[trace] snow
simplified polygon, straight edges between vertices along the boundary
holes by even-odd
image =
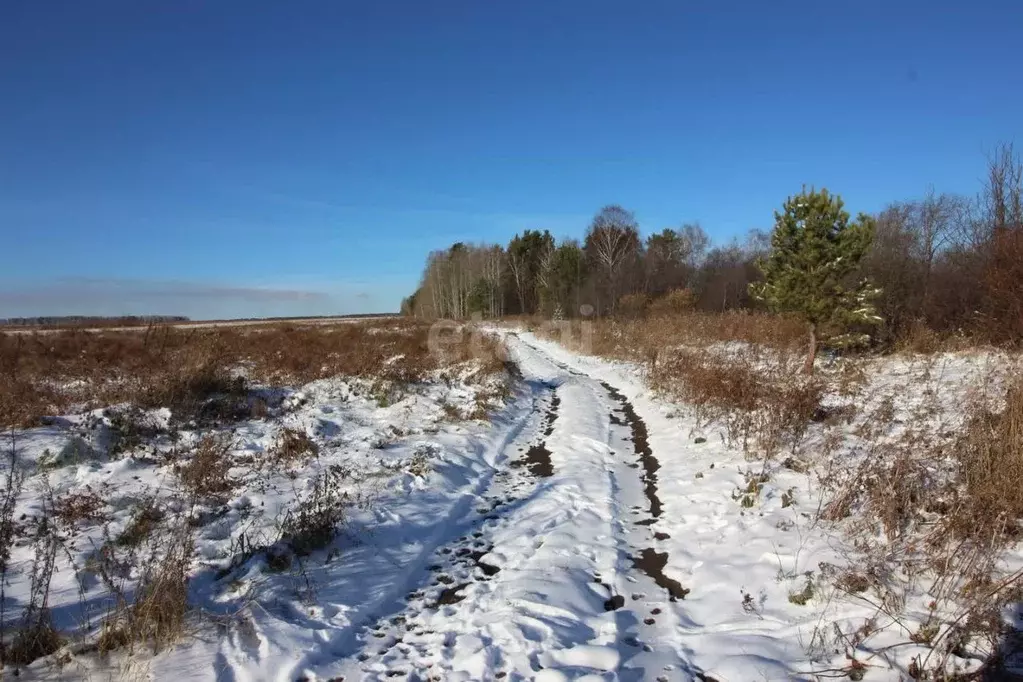
[[[791,597],[820,579],[821,565],[846,565],[850,550],[832,531],[810,521],[821,494],[809,476],[782,468],[772,471],[754,506],[745,508],[735,497],[758,467],[719,435],[650,393],[638,366],[582,356],[527,333],[500,332],[523,378],[490,423],[452,423],[445,418],[444,404],[469,412],[478,389],[460,382],[431,384],[382,408],[365,385],[340,378],[315,382],[283,397],[281,422],[249,421],[232,430],[234,457],[263,458],[283,425],[305,432],[320,445],[320,456],[292,472],[260,479],[249,467],[231,469],[242,482],[220,508],[206,510],[213,520],[199,528],[190,591],[195,620],[191,634],[175,647],[152,656],[136,652],[134,663],[151,679],[198,680],[610,680],[751,680],[808,679],[815,669],[844,665],[843,651],[815,657],[811,651],[822,622],[864,622],[872,609],[818,590],[797,604]],[[158,453],[195,443],[200,434],[185,432],[183,444],[163,443],[116,461],[92,455],[29,477],[17,513],[39,514],[43,478],[57,492],[96,490],[111,509],[113,538],[130,522],[132,504],[154,490],[172,500],[173,466],[155,463]],[[284,571],[273,571],[263,555],[232,565],[239,541],[272,540],[281,511],[332,467],[345,467],[347,492],[365,503],[353,506],[336,542]],[[81,446],[98,450],[106,428],[85,429],[89,414],[18,434],[18,454],[27,465],[61,451],[77,430]],[[55,577],[50,604],[60,627],[70,628],[100,604],[103,587],[96,579],[80,594],[75,572],[66,564]],[[102,663],[80,652],[59,672],[38,660],[22,676],[80,678],[125,670],[124,659]],[[8,597],[15,606],[26,600],[31,547],[16,547]],[[71,541],[71,556],[79,569],[104,539],[102,527],[85,525]],[[864,679],[898,679],[900,670],[873,659]],[[912,362],[888,370],[889,386],[904,381]],[[412,473],[415,458],[428,462],[425,472]],[[167,423],[166,411],[150,415],[156,423]],[[539,464],[518,465],[528,455]]]
[[[651,534],[661,532],[671,536],[649,543],[670,557],[665,573],[691,590],[683,601],[663,604],[663,589],[653,586],[634,587],[643,578],[626,571],[622,589],[630,606],[631,593],[644,594],[639,601],[670,616],[650,627],[675,655],[674,661],[666,656],[643,669],[652,671],[677,666],[674,678],[665,670],[666,679],[691,679],[695,669],[720,680],[786,679],[801,672],[792,665],[806,658],[798,642],[799,633],[815,622],[813,610],[788,603],[788,580],[778,581],[779,573],[798,575],[817,568],[818,562],[837,559],[823,537],[802,537],[782,529],[799,522],[799,506],[782,508],[780,496],[788,487],[805,487],[805,477],[798,474],[766,484],[758,510],[744,510],[731,495],[746,484],[741,472],[751,466],[740,454],[713,440],[697,445],[689,432],[697,432],[696,424],[671,415],[674,411],[652,398],[637,369],[592,358],[581,358],[553,343],[525,336],[528,341],[558,361],[614,386],[631,402],[648,426],[650,447],[660,463],[658,495],[663,506],[662,519],[645,529]],[[626,513],[632,506],[644,506],[636,475],[628,470],[621,472],[621,496]],[[761,603],[761,614],[753,616],[742,609],[742,589],[750,590]],[[641,624],[647,614],[639,613],[635,617]],[[643,532],[633,527],[632,536]]]

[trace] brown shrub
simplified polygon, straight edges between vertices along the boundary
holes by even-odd
[[[189,462],[176,466],[176,472],[185,490],[198,498],[214,497],[219,498],[234,489],[235,481],[228,476],[232,466],[230,451],[233,445],[231,437],[220,435],[207,435],[200,440]]]
[[[616,314],[624,318],[630,318],[634,319],[642,316],[646,310],[649,303],[649,298],[644,294],[636,293],[623,296],[619,299]]]
[[[885,345],[885,349],[905,353],[929,354],[958,351],[985,345],[990,339],[990,334],[982,334],[977,328],[965,329],[944,330],[931,328],[922,320],[914,320],[897,336]]]
[[[775,380],[770,387],[776,391],[774,395],[763,401],[766,408],[774,417],[776,421],[785,432],[800,437],[804,434],[811,421],[825,417],[821,404],[825,390],[824,384],[819,381],[794,376],[791,381],[781,380]]]
[[[85,492],[73,492],[56,499],[53,512],[57,521],[66,526],[70,527],[82,523],[95,523],[101,521],[105,518],[103,511],[105,504],[102,498],[90,490]]]
[[[806,327],[796,320],[782,316],[744,312],[714,313],[686,312],[678,315],[655,315],[632,320],[605,318],[566,321],[533,325],[538,334],[556,340],[573,349],[589,354],[656,363],[660,354],[682,347],[689,349],[700,348],[719,343],[738,342],[784,351],[804,348]]]
[[[708,407],[715,408],[720,412],[735,410],[750,411],[756,409],[761,399],[764,387],[761,378],[750,365],[714,358],[705,353],[690,351],[676,351],[660,362],[651,378],[654,387],[698,408]]]
[[[706,313],[692,312],[671,321],[669,328],[663,331],[678,344],[698,346],[717,343],[738,341],[778,349],[789,349],[804,346],[806,330],[804,324],[790,317],[754,312],[733,311],[725,313]],[[664,320],[647,320],[655,328],[665,325]]]
[[[943,335],[929,327],[921,320],[914,320],[896,340],[895,345],[898,351],[920,353],[933,353],[941,350],[943,343]]]
[[[316,443],[310,438],[306,432],[286,427],[280,430],[269,453],[271,461],[275,466],[289,466],[296,463],[304,462],[318,455],[319,449]]]
[[[349,475],[348,471],[335,465],[316,477],[311,493],[296,503],[287,513],[281,525],[281,538],[297,555],[305,555],[327,546],[335,537],[339,525],[344,521],[348,509],[352,502],[347,492],[343,490],[342,485]]]
[[[216,364],[217,360],[211,360],[197,367],[188,367],[169,373],[138,398],[139,402],[146,407],[166,407],[170,409],[175,422],[184,423],[194,422],[201,426],[210,426],[248,418],[251,412],[248,401],[248,393],[244,377],[228,377],[227,366]]]
[[[786,446],[795,448],[820,410],[824,387],[821,382],[789,370],[786,363],[758,362],[755,357],[741,354],[735,357],[726,357],[703,350],[676,350],[663,356],[650,374],[651,386],[692,407],[698,419],[724,419],[731,439],[742,444],[743,448],[749,453],[753,444],[759,445],[760,454],[771,458]]]
[[[130,451],[141,446],[148,441],[163,432],[162,428],[157,425],[140,409],[134,406],[129,406],[105,410],[104,414],[109,422],[110,438],[108,449],[109,455],[116,455]]]
[[[1007,389],[1004,409],[1000,413],[981,408],[971,417],[954,449],[959,464],[967,498],[967,515],[962,530],[975,533],[979,527],[991,530],[1003,527],[1010,537],[1017,536],[1019,519],[1023,516],[1023,379],[1017,379]]]
[[[690,289],[677,289],[668,292],[662,296],[651,301],[647,309],[648,313],[653,317],[660,316],[679,315],[693,312],[696,302],[696,294]]]
[[[872,514],[882,525],[889,538],[895,538],[910,529],[912,525],[920,519],[923,506],[927,496],[934,494],[934,483],[927,466],[926,458],[914,457],[910,452],[902,452],[890,463],[878,462],[876,466],[869,470],[863,483]]]
[[[116,544],[121,547],[137,547],[150,537],[152,533],[164,516],[163,512],[157,505],[154,497],[149,497],[142,501],[133,511],[131,519],[125,529],[116,539]]]

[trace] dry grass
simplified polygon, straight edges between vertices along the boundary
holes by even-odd
[[[950,332],[941,332],[933,330],[921,321],[917,321],[907,327],[900,337],[894,339],[891,345],[892,349],[898,352],[929,354],[941,352],[954,352],[985,345],[985,339],[979,334],[968,335],[962,331]]]
[[[689,404],[696,408],[724,412],[735,410],[753,410],[757,408],[765,391],[769,389],[752,363],[748,362],[716,358],[705,352],[690,350],[679,350],[669,353],[663,353],[660,362],[655,365],[650,376],[653,387],[673,398]]]
[[[5,648],[3,661],[5,665],[22,666],[27,665],[39,658],[56,652],[64,644],[64,640],[53,625],[48,611],[43,611],[33,620],[23,624],[18,630],[9,646]]]
[[[632,319],[604,318],[566,321],[526,320],[524,324],[541,335],[557,340],[568,348],[602,356],[644,361],[655,364],[660,353],[681,347],[696,348],[722,343],[739,342],[779,350],[805,349],[806,326],[796,320],[781,316],[747,312],[712,313],[690,312],[659,312],[658,314]]]
[[[49,499],[42,515],[32,523],[31,534],[34,553],[30,571],[30,588],[19,620],[12,633],[0,632],[0,663],[4,666],[11,664],[15,666],[26,665],[38,658],[54,653],[65,643],[52,621],[49,606],[50,586],[55,569],[57,552],[60,541],[54,525],[49,520],[51,498]]]
[[[922,520],[926,505],[935,506],[948,491],[929,465],[929,458],[912,449],[904,441],[890,446],[890,452],[884,452],[879,448],[864,460],[850,483],[842,486],[838,493],[822,511],[822,517],[829,521],[837,521],[849,517],[855,509],[869,510],[869,522],[879,524],[889,541],[896,541],[913,531]]]
[[[326,547],[334,538],[340,525],[344,520],[352,501],[348,493],[342,489],[343,483],[349,477],[349,472],[335,465],[316,477],[310,494],[296,503],[286,514],[281,524],[281,538],[297,555],[301,556]]]
[[[700,421],[722,420],[730,440],[741,445],[747,453],[772,457],[786,448],[796,449],[812,421],[822,417],[821,402],[825,387],[819,379],[811,378],[791,369],[796,357],[782,354],[767,360],[745,349],[727,356],[704,349],[683,350],[661,353],[659,362],[651,368],[648,378],[653,388],[675,400],[686,404]]]
[[[850,572],[836,581],[837,588],[873,605],[890,622],[905,623],[903,607],[912,591],[926,593],[931,614],[925,622],[904,624],[911,642],[928,646],[930,652],[913,660],[916,679],[953,679],[955,660],[974,650],[990,656],[983,669],[995,675],[1006,647],[1019,640],[1002,615],[1023,597],[1023,572],[1005,573],[1004,550],[1020,541],[1023,501],[1023,381],[1011,377],[1000,401],[977,397],[964,403],[965,419],[960,423],[935,420],[941,400],[922,378],[916,390],[924,397],[911,411],[900,413],[891,400],[881,400],[855,431],[867,449],[851,476],[826,483],[835,493],[821,513],[825,520],[842,522],[853,537],[858,556],[854,564],[867,569]]]
[[[290,467],[296,464],[304,463],[318,455],[319,449],[316,443],[310,438],[306,432],[284,426],[279,432],[271,449],[268,454],[271,465],[276,468]]]
[[[1018,521],[1023,515],[1023,379],[1017,379],[1006,391],[1005,405],[1001,412],[994,412],[981,406],[971,417],[955,449],[968,502],[966,512],[972,519],[969,528],[981,522],[986,526],[1003,527],[1010,537],[1017,538],[1019,531]]]
[[[138,547],[150,537],[164,517],[164,512],[158,506],[154,497],[147,497],[133,510],[131,519],[125,529],[116,539],[116,546],[131,548]]]
[[[936,408],[927,400],[913,412],[911,425],[903,425],[890,400],[882,400],[856,431],[868,449],[852,477],[838,483],[839,492],[822,512],[827,520],[847,518],[856,510],[869,511],[869,517],[879,523],[889,539],[898,538],[925,525],[934,529],[930,535],[931,545],[944,545],[956,538],[973,539],[995,547],[1019,539],[1023,514],[1023,380],[1017,379],[1007,387],[1000,410],[979,399],[970,406],[962,427],[953,431],[925,424],[928,417]],[[902,427],[897,438],[884,438],[896,426]]]
[[[823,486],[818,515],[811,523],[832,522],[851,542],[850,568],[827,579],[857,602],[875,604],[879,620],[904,627],[909,642],[928,646],[931,652],[912,661],[915,679],[952,680],[957,657],[968,651],[991,656],[984,670],[995,670],[1007,644],[1020,639],[1006,625],[1003,615],[1009,605],[1023,601],[1023,572],[1005,574],[1004,550],[1023,536],[1023,380],[1005,371],[1005,361],[981,365],[959,379],[944,375],[944,363],[924,355],[922,372],[912,366],[901,383],[872,375],[867,362],[843,361],[810,379],[798,372],[804,348],[804,331],[798,322],[764,315],[669,313],[648,318],[534,326],[539,332],[579,351],[642,363],[652,387],[692,413],[699,422],[721,425],[728,439],[764,460],[764,468],[747,471],[745,484],[732,495],[744,508],[756,506],[771,457],[790,447],[794,456],[785,459],[781,466],[812,474]],[[961,349],[974,343],[962,337],[939,336],[918,328],[904,338],[900,350],[928,353]],[[921,623],[906,616],[907,600],[926,593],[931,615]],[[823,585],[811,581],[789,597],[793,604],[806,604]],[[867,641],[876,630],[841,634],[850,641]],[[1004,386],[1004,400],[992,400],[995,386]],[[946,391],[964,392],[957,404]],[[813,445],[797,455],[796,449],[805,443]],[[862,677],[862,665],[851,671]]]
[[[236,482],[229,475],[232,464],[230,453],[233,444],[230,436],[220,435],[207,435],[202,438],[197,445],[191,458],[185,463],[174,467],[183,488],[186,492],[198,499],[211,498],[222,498],[234,489]]]
[[[649,317],[636,321],[628,332],[630,337],[642,339],[644,345],[667,348],[680,346],[700,347],[712,344],[737,342],[782,350],[805,347],[806,328],[804,324],[791,318],[761,313],[741,312],[715,313],[688,312]],[[602,326],[609,323],[599,321]]]
[[[98,523],[105,519],[104,510],[106,503],[97,493],[91,490],[83,492],[73,492],[65,495],[55,501],[54,516],[59,523],[69,528],[84,523]]]
[[[189,329],[166,326],[124,331],[67,331],[32,334],[0,334],[0,426],[32,426],[43,416],[127,402],[139,407],[170,407],[177,422],[196,420],[207,425],[218,420],[255,416],[260,407],[245,390],[251,381],[274,386],[301,384],[329,376],[376,377],[403,383],[418,382],[431,370],[470,359],[482,348],[473,348],[464,335],[461,342],[446,345],[442,354],[430,353],[430,325],[424,321],[394,319],[332,325],[299,326],[292,324]],[[484,352],[492,341],[481,340]]]
[[[244,461],[232,457],[233,442],[224,427],[239,419],[281,417],[287,407],[266,402],[286,391],[266,391],[266,387],[293,386],[332,376],[356,377],[392,399],[418,390],[412,385],[433,378],[434,370],[444,370],[449,381],[476,384],[479,399],[472,414],[480,418],[503,389],[493,376],[506,370],[502,350],[493,338],[451,329],[452,342],[437,345],[429,323],[388,320],[366,323],[301,327],[285,324],[243,328],[188,329],[161,327],[130,331],[68,331],[43,334],[0,335],[0,425],[38,425],[45,416],[114,405],[84,420],[110,454],[146,454],[154,443],[172,442],[174,447],[144,462],[171,462],[187,509],[225,500],[241,482]],[[5,580],[12,546],[32,529],[13,515],[20,494],[24,468],[15,460],[13,443],[10,466],[0,488],[0,622],[9,628],[0,634],[0,664],[25,664],[56,651],[70,637],[104,653],[143,645],[159,651],[181,638],[189,616],[188,577],[195,553],[191,532],[202,520],[200,512],[172,523],[167,518],[180,499],[175,493],[165,513],[155,492],[139,501],[119,535],[103,525],[103,545],[86,557],[80,574],[100,579],[114,605],[94,630],[91,624],[61,634],[53,627],[46,601],[58,551],[69,552],[61,543],[85,525],[106,522],[105,490],[80,489],[47,500],[46,531],[36,532],[38,548],[32,572],[31,598],[19,619],[3,613]],[[352,503],[347,471],[337,466],[324,470],[276,520],[279,535],[271,547],[259,545],[272,566],[271,548],[282,548],[289,562],[332,545]],[[282,427],[265,460],[271,467],[313,466],[319,447],[306,432]],[[182,453],[180,426],[208,434]],[[171,412],[170,423],[148,410],[167,407]],[[425,462],[413,462],[410,467],[426,472]],[[67,556],[77,572],[76,559]]]
[[[140,576],[129,597],[107,577],[108,583],[118,597],[118,605],[105,620],[98,641],[101,654],[140,643],[148,644],[154,651],[160,651],[179,639],[184,632],[188,607],[188,574],[194,549],[194,541],[187,527],[183,526],[164,540],[164,546],[154,550],[140,568]]]
[[[11,555],[14,542],[20,531],[15,517],[16,505],[24,484],[24,472],[17,464],[14,445],[12,441],[9,457],[5,463],[4,487],[0,495],[0,663],[4,663],[8,660],[7,647],[8,638],[6,605],[7,606],[6,588],[8,581],[8,573],[11,567]]]

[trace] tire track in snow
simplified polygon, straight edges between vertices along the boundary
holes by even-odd
[[[629,400],[615,387],[604,381],[599,381],[612,403],[618,405],[609,414],[610,426],[628,429],[628,435],[617,434],[620,440],[630,442],[637,461],[624,464],[628,470],[643,469],[640,478],[643,495],[647,503],[649,517],[632,521],[633,529],[622,528],[621,548],[632,568],[642,573],[668,596],[668,604],[661,603],[655,591],[623,589],[609,598],[605,604],[607,610],[631,612],[629,617],[616,613],[625,622],[620,624],[624,643],[647,654],[656,654],[650,641],[664,648],[664,643],[677,639],[670,636],[681,629],[679,610],[673,603],[683,600],[690,590],[663,572],[669,561],[668,552],[657,552],[656,541],[669,539],[669,534],[650,528],[661,519],[663,510],[657,491],[659,463],[649,445],[647,427]],[[680,678],[716,682],[688,662],[680,646],[669,652],[661,652],[653,666],[642,663],[643,679],[655,679],[659,682]],[[623,474],[617,466],[609,465],[609,473],[617,497],[624,496]],[[627,571],[622,575],[629,586],[641,583],[640,579]],[[556,364],[575,375],[593,379],[561,363]],[[623,667],[627,667],[633,657],[626,654],[623,658]],[[658,667],[655,678],[649,670]],[[594,579],[601,584],[602,578],[598,575]],[[624,515],[618,513],[624,527]],[[642,508],[633,506],[634,513]],[[611,503],[620,508],[617,500]],[[646,536],[645,541],[635,535]]]
[[[446,680],[444,663],[454,657],[452,633],[439,632],[432,624],[434,614],[442,610],[453,616],[475,585],[486,582],[501,572],[501,562],[493,559],[485,560],[495,545],[485,537],[501,526],[511,509],[525,502],[537,489],[537,479],[553,475],[553,465],[544,439],[552,434],[560,403],[554,384],[542,383],[543,395],[534,401],[533,412],[544,413],[536,432],[518,452],[524,454],[507,462],[508,466],[496,473],[483,497],[491,506],[476,508],[477,518],[471,522],[469,532],[453,542],[437,548],[420,587],[406,595],[407,607],[399,613],[382,617],[355,636],[361,646],[353,656],[359,664],[358,679]],[[498,670],[492,675],[495,680],[505,678],[506,672]],[[501,667],[499,658],[491,662],[492,667]],[[342,674],[331,680],[346,679]],[[512,375],[522,376],[516,369]]]
[[[538,428],[538,416],[551,387],[534,381],[523,381],[520,386],[527,394],[516,400],[529,401],[520,411],[516,410],[510,426],[491,450],[480,450],[480,455],[491,469],[466,490],[444,518],[436,519],[429,525],[437,530],[420,540],[424,548],[402,567],[393,586],[384,593],[370,597],[371,605],[349,615],[350,623],[335,630],[321,630],[321,646],[305,652],[286,668],[276,670],[272,677],[283,682],[323,680],[365,679],[361,676],[352,677],[347,674],[318,674],[326,670],[334,671],[340,662],[350,659],[356,662],[367,650],[367,641],[379,647],[372,651],[381,652],[382,645],[399,643],[380,636],[371,626],[376,620],[400,623],[402,595],[408,591],[405,602],[418,593],[435,592],[440,590],[425,590],[432,574],[427,568],[431,563],[431,558],[446,548],[452,559],[466,557],[469,553],[454,555],[455,549],[462,549],[466,535],[454,543],[447,539],[460,532],[468,532],[494,517],[496,508],[514,505],[518,498],[498,499],[488,493],[495,485],[495,480],[505,476],[508,451],[523,441],[524,434],[533,434]],[[228,646],[227,657],[246,656],[253,657],[253,651],[237,651]],[[398,677],[392,670],[380,677]],[[263,656],[259,655],[254,657],[257,666]],[[521,375],[513,372],[512,376],[521,380]],[[489,506],[480,506],[482,500]]]
[[[657,550],[657,542],[668,537],[654,528],[663,515],[657,493],[659,463],[648,445],[645,424],[621,393],[579,371],[557,363],[541,350],[519,341],[525,382],[534,382],[534,411],[542,417],[530,420],[530,437],[506,441],[502,464],[480,496],[488,506],[476,508],[463,527],[470,529],[456,541],[440,547],[427,559],[428,570],[409,594],[406,607],[390,613],[358,632],[345,660],[326,667],[335,675],[308,679],[388,680],[568,680],[583,675],[624,682],[708,679],[690,664],[678,636],[686,619],[681,605],[686,589],[663,574],[669,556]],[[629,519],[629,509],[645,513],[642,519]],[[519,458],[507,452],[518,446]],[[556,415],[564,407],[563,421]]]
[[[619,425],[630,427],[634,451],[643,469],[642,481],[644,486],[644,492],[649,504],[650,518],[635,522],[636,525],[649,526],[657,522],[662,513],[661,501],[657,495],[657,472],[661,466],[654,456],[648,442],[648,433],[645,423],[636,413],[633,406],[622,393],[606,382],[600,382],[610,397],[620,404],[624,419],[619,421]],[[655,583],[667,591],[671,601],[683,599],[690,590],[682,586],[680,582],[666,576],[663,571],[668,561],[668,553],[658,553],[654,547],[647,547],[632,556],[633,565],[653,579]],[[653,538],[659,540],[668,538],[666,533],[655,533]]]
[[[662,572],[669,560],[667,552],[657,552],[655,541],[668,539],[667,533],[653,531],[651,527],[662,516],[662,506],[657,494],[657,472],[660,466],[649,445],[646,425],[623,394],[612,386],[555,360],[548,358],[556,367],[579,379],[597,397],[596,402],[609,408],[608,450],[604,464],[612,493],[607,503],[615,522],[614,542],[619,558],[618,564],[608,576],[598,572],[593,577],[593,583],[610,591],[604,604],[605,611],[614,611],[620,657],[614,680],[699,680],[714,681],[689,663],[676,635],[681,629],[678,602],[690,591]],[[629,522],[625,512],[630,502],[645,498],[649,512],[649,518]],[[637,461],[631,463],[622,445],[629,441]],[[641,468],[642,472],[638,478],[627,473]],[[636,494],[634,482],[640,483],[641,496]],[[633,504],[633,512],[642,508]]]
[[[653,539],[651,526],[661,516],[661,506],[656,494],[656,470],[660,468],[647,443],[646,427],[623,395],[607,383],[592,380],[596,391],[603,389],[610,425],[608,436],[609,460],[606,465],[616,498],[612,503],[618,510],[616,539],[619,556],[619,573],[608,585],[614,593],[604,607],[612,611],[618,629],[622,660],[618,673],[619,680],[655,680],[659,682],[690,680],[696,677],[682,650],[673,644],[679,623],[674,603],[686,593],[679,583],[659,581],[657,571],[648,571],[641,547]],[[634,515],[644,511],[639,501],[645,501],[651,518],[629,519],[629,510]]]

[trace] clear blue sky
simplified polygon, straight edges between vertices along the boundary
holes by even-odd
[[[876,210],[891,200],[918,196],[926,189],[974,193],[988,152],[997,141],[1023,141],[1023,73],[1019,51],[1023,6],[1018,0],[954,2],[613,2],[365,1],[3,1],[0,16],[0,316],[79,313],[178,313],[197,317],[340,313],[391,310],[415,287],[426,252],[457,241],[504,241],[524,227],[581,237],[590,216],[605,203],[619,203],[635,212],[645,232],[697,219],[719,242],[771,223],[772,210],[805,182],[838,191],[852,210]]]

